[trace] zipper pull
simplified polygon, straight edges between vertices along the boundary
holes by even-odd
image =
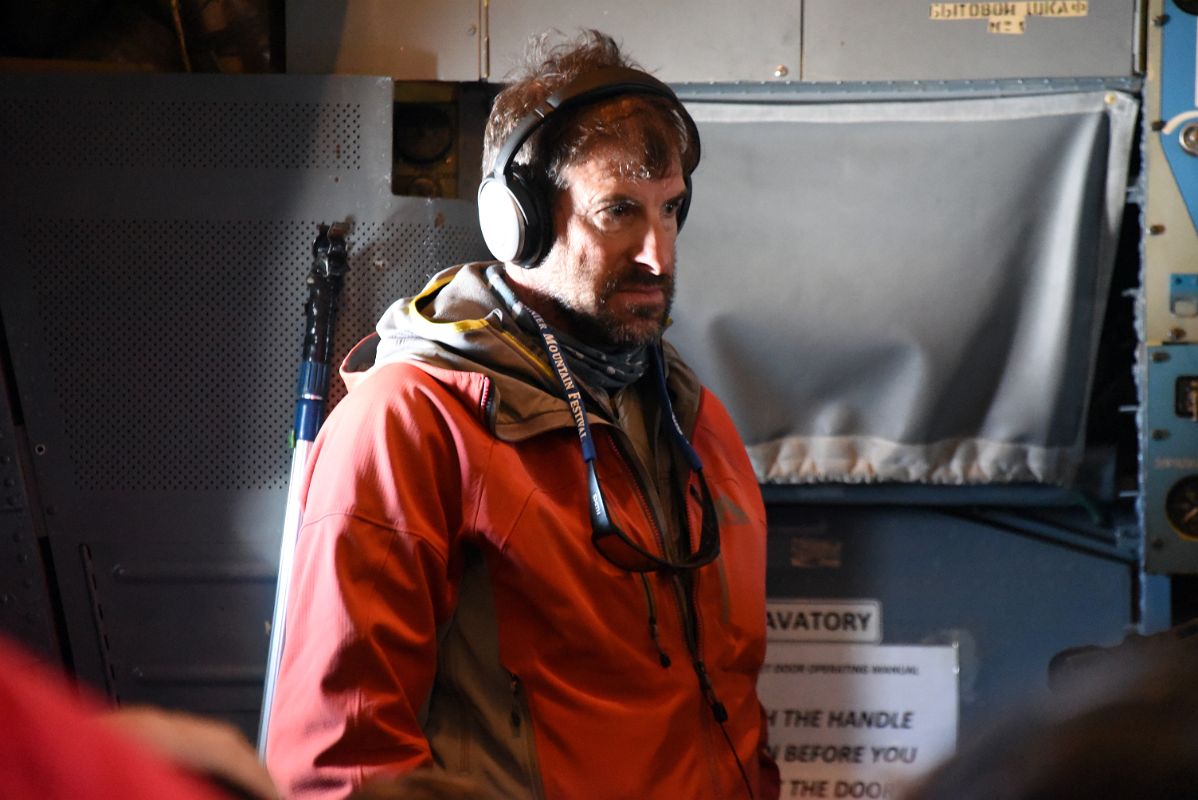
[[[646,596],[648,615],[648,623],[650,635],[658,655],[661,666],[667,669],[671,666],[672,661],[662,646],[658,634],[656,608],[653,593],[646,576],[643,572],[640,576]]]
[[[663,649],[658,636],[656,621],[652,620],[650,623],[651,637],[656,647],[659,658],[659,662],[663,668],[667,669],[671,666],[672,662],[669,656]]]
[[[705,665],[701,660],[697,659],[693,662],[695,671],[698,677],[701,690],[717,722],[722,725],[728,718],[727,710],[719,700],[710,681]]]
[[[514,674],[509,672],[510,678],[510,686],[513,704],[510,715],[510,721],[514,732],[518,734],[522,721],[520,711],[519,695],[520,691],[520,679]]]

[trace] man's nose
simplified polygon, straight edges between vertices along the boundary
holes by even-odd
[[[640,250],[635,259],[650,274],[664,276],[671,275],[673,271],[677,230],[675,221],[671,218],[659,218],[648,222],[640,242]]]

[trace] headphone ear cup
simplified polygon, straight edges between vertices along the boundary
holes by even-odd
[[[523,246],[511,261],[523,267],[530,268],[538,265],[552,246],[552,214],[549,201],[549,192],[544,180],[537,180],[525,165],[513,164],[507,181],[508,189],[521,211],[524,224]]]
[[[684,175],[685,192],[676,214],[676,219],[677,231],[681,231],[686,219],[691,201],[692,195],[692,183],[690,174]]]
[[[524,247],[526,228],[523,212],[511,191],[503,175],[490,175],[481,182],[477,198],[479,224],[486,245],[495,258],[505,263],[518,257]]]

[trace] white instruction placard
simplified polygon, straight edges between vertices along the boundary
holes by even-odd
[[[958,655],[955,647],[808,643],[771,640],[757,686],[769,720],[769,742],[782,774],[782,798],[898,798],[901,786],[951,755],[955,747],[958,721]]]

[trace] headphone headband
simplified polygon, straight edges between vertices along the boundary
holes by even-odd
[[[561,87],[518,121],[498,152],[491,170],[481,183],[478,196],[479,216],[484,239],[496,259],[534,267],[553,245],[549,201],[542,187],[515,170],[515,159],[522,146],[553,114],[624,94],[643,94],[663,97],[673,101],[686,126],[697,164],[700,138],[695,123],[669,86],[643,71],[621,67],[608,67],[585,73]],[[684,220],[690,197],[690,176],[685,174],[687,193],[679,212],[679,228]]]
[[[634,69],[619,67],[609,67],[586,73],[560,88],[518,121],[497,154],[490,175],[507,175],[517,153],[534,132],[542,126],[553,113],[595,103],[607,98],[624,94],[645,94],[661,96],[674,101],[685,118],[693,144],[697,150],[699,143],[697,131],[693,129],[693,122],[670,87],[647,73]]]

